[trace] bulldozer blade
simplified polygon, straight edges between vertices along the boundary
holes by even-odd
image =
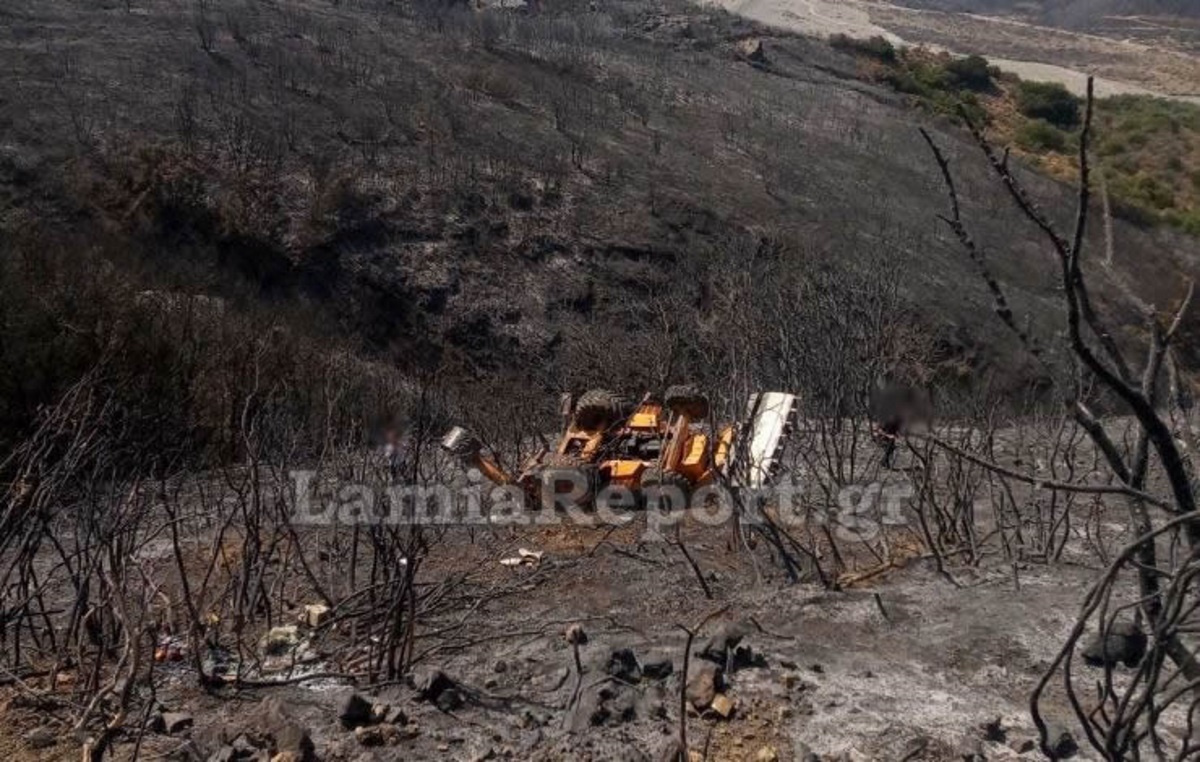
[[[745,422],[741,429],[726,467],[726,476],[734,486],[753,489],[760,488],[768,484],[779,470],[781,454],[787,438],[793,429],[798,402],[796,395],[778,392],[754,393],[748,401]]]
[[[463,458],[471,458],[479,454],[481,447],[479,442],[471,432],[460,426],[454,426],[442,438],[441,445],[444,450]]]

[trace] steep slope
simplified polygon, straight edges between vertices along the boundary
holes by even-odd
[[[510,368],[549,387],[604,375],[653,381],[645,357],[666,332],[722,319],[709,298],[720,269],[770,242],[800,268],[854,271],[886,258],[904,275],[905,295],[954,362],[1018,385],[1026,369],[992,318],[985,289],[937,216],[946,206],[939,179],[916,128],[927,120],[905,108],[894,94],[852,79],[853,62],[818,41],[768,32],[727,14],[674,3],[614,2],[599,10],[566,3],[537,16],[385,2],[192,4],[160,2],[100,7],[81,0],[21,0],[4,7],[0,63],[12,75],[0,81],[1,223],[10,246],[106,242],[134,252],[188,289],[310,304],[340,331],[407,364],[448,351],[476,372]],[[1013,291],[1017,306],[1051,334],[1059,323],[1049,255],[1038,234],[1019,218],[958,129],[931,125],[953,158],[974,232]],[[1193,239],[1118,223],[1119,265],[1128,268],[1143,298],[1166,302],[1175,297],[1181,271],[1196,272],[1199,253]],[[1073,211],[1072,189],[1031,177],[1033,187],[1064,225]],[[765,39],[767,62],[752,66],[737,50],[748,35]],[[1105,302],[1119,321],[1139,332],[1137,311],[1115,299]],[[664,329],[656,304],[686,305]],[[673,372],[703,376],[702,361]]]

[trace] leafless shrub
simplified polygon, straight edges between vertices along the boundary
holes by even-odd
[[[1000,156],[977,129],[971,128],[991,167],[1023,214],[1043,232],[1059,263],[1067,321],[1066,339],[1080,366],[1079,375],[1060,391],[1074,424],[1084,431],[1111,475],[1107,484],[1088,483],[1068,472],[1064,481],[1026,476],[993,463],[976,461],[1001,474],[1055,492],[1124,497],[1138,539],[1120,552],[1086,598],[1080,617],[1061,651],[1034,692],[1031,702],[1034,719],[1042,733],[1043,752],[1055,757],[1043,717],[1045,695],[1053,678],[1061,676],[1064,692],[1091,746],[1106,759],[1140,758],[1143,753],[1159,758],[1194,758],[1200,750],[1194,743],[1193,719],[1200,702],[1195,691],[1200,672],[1191,638],[1196,597],[1191,585],[1199,568],[1200,535],[1194,483],[1195,465],[1180,447],[1177,415],[1159,412],[1179,402],[1160,398],[1175,336],[1192,298],[1192,286],[1171,316],[1148,315],[1150,341],[1145,362],[1138,376],[1101,316],[1096,312],[1082,265],[1091,201],[1089,154],[1093,100],[1091,83],[1079,151],[1080,185],[1078,209],[1071,237],[1067,239],[1033,201],[1009,165],[1007,155]],[[991,290],[997,314],[1035,358],[1043,355],[1040,340],[1015,322],[1003,285],[993,277],[965,225],[950,165],[929,134],[925,136],[942,171],[952,206],[947,220]],[[1103,677],[1095,681],[1076,675],[1076,657],[1089,626],[1104,641],[1121,626],[1141,629],[1144,621],[1149,631],[1145,653],[1124,657],[1133,675],[1115,675],[1119,656],[1110,656],[1107,641],[1100,648]],[[1093,413],[1086,395],[1094,383],[1117,399],[1136,421],[1136,437],[1123,443],[1111,427]],[[1173,718],[1186,726],[1182,734],[1164,732],[1166,718]],[[1169,497],[1154,495],[1156,474]]]

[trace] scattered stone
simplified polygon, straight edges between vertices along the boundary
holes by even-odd
[[[484,682],[484,688],[488,690],[492,690],[496,688],[499,684],[498,680],[493,677],[488,677]]]
[[[369,725],[377,721],[370,701],[356,693],[352,693],[344,701],[338,717],[343,727],[348,730],[352,730]]]
[[[720,666],[707,662],[701,662],[691,669],[686,688],[686,697],[690,704],[698,710],[702,710],[710,706],[718,690],[722,685],[723,671]]]
[[[399,738],[400,734],[395,726],[385,724],[383,725],[357,727],[354,732],[357,741],[362,745],[368,747],[374,747],[396,742]]]
[[[585,691],[569,716],[568,725],[571,731],[577,733],[586,732],[591,728],[606,725],[619,725],[636,719],[639,711],[639,692],[630,687],[614,683],[604,683]]]
[[[668,677],[672,674],[674,669],[673,660],[668,656],[663,655],[649,658],[641,664],[641,670],[643,678],[655,680],[662,680]]]
[[[779,665],[785,669],[792,670],[798,670],[799,668],[798,664],[794,661],[788,660],[780,660]]]
[[[621,648],[612,650],[605,669],[607,674],[621,681],[631,683],[638,682],[642,675],[642,669],[633,651],[627,648]]]
[[[260,751],[259,745],[251,741],[246,734],[240,734],[233,742],[230,748],[234,751],[235,758],[240,759],[246,759],[254,757],[258,755]]]
[[[307,730],[295,720],[278,698],[268,698],[249,711],[240,725],[248,736],[256,740],[253,744],[246,740],[245,745],[258,753],[255,747],[275,749],[277,757],[284,754],[293,762],[309,762],[315,759],[315,747]],[[235,747],[240,742],[235,739]],[[256,739],[262,739],[261,744]]]
[[[425,701],[436,702],[439,696],[448,689],[457,688],[456,683],[443,672],[435,668],[429,668],[413,675],[412,684],[418,699]]]
[[[147,719],[144,726],[146,731],[153,733],[166,733],[166,728],[164,718],[162,712],[153,712]]]
[[[576,623],[569,626],[564,633],[564,637],[569,644],[576,645],[585,645],[588,641],[588,636],[580,624]]]
[[[1037,748],[1038,744],[1034,739],[1025,739],[1013,745],[1014,750],[1021,754],[1032,752]]]
[[[328,621],[330,614],[330,608],[323,604],[311,604],[304,606],[301,616],[301,622],[311,629],[316,629],[322,626]]]
[[[292,651],[299,644],[299,637],[297,627],[292,625],[274,627],[263,637],[262,648],[265,654],[269,656],[283,656]]]
[[[999,743],[1004,743],[1007,736],[1007,732],[1002,723],[1002,718],[998,717],[985,723],[981,727],[983,734],[984,740]]]
[[[703,658],[725,665],[729,662],[737,647],[746,636],[753,632],[753,626],[747,619],[737,622],[725,623],[702,645],[698,654]]]
[[[1069,730],[1062,726],[1052,723],[1047,725],[1047,745],[1053,759],[1066,759],[1075,755],[1079,750],[1078,745]]]
[[[457,688],[452,687],[444,690],[438,695],[435,701],[437,707],[444,712],[452,712],[457,710],[463,706],[465,702],[464,698]]]
[[[189,714],[181,712],[170,712],[162,714],[163,724],[165,732],[172,735],[193,727],[194,723],[194,718]]]
[[[1106,633],[1098,632],[1084,649],[1083,654],[1086,663],[1091,666],[1114,666],[1121,663],[1130,668],[1136,667],[1141,661],[1147,649],[1147,636],[1136,622],[1119,622],[1111,624]]]
[[[493,669],[495,673],[500,674],[506,673],[508,669],[508,665],[506,661],[500,658],[495,664]]]
[[[40,750],[52,747],[57,743],[58,735],[51,728],[43,726],[35,729],[26,734],[24,737],[25,744],[32,749]]]
[[[824,666],[818,663],[813,663],[815,664],[810,665],[810,670],[815,673],[819,674],[823,674],[825,671]]]
[[[715,695],[711,703],[711,708],[724,719],[729,719],[732,715],[736,705],[735,701],[725,694],[721,693]]]
[[[764,746],[759,749],[755,756],[756,762],[779,762],[779,752],[774,746]]]

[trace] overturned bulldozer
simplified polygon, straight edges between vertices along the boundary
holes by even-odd
[[[468,431],[457,426],[443,438],[443,447],[499,485],[517,485],[537,504],[547,507],[568,503],[589,508],[606,488],[621,487],[634,499],[633,507],[656,505],[673,509],[681,499],[685,505],[697,488],[722,479],[735,485],[758,487],[775,471],[783,439],[791,430],[797,400],[790,394],[773,393],[752,395],[744,424],[710,425],[708,398],[692,386],[672,386],[661,396],[646,394],[636,406],[608,390],[590,390],[567,406],[565,427],[555,443],[529,458],[516,476],[508,473],[484,453],[482,443]]]

